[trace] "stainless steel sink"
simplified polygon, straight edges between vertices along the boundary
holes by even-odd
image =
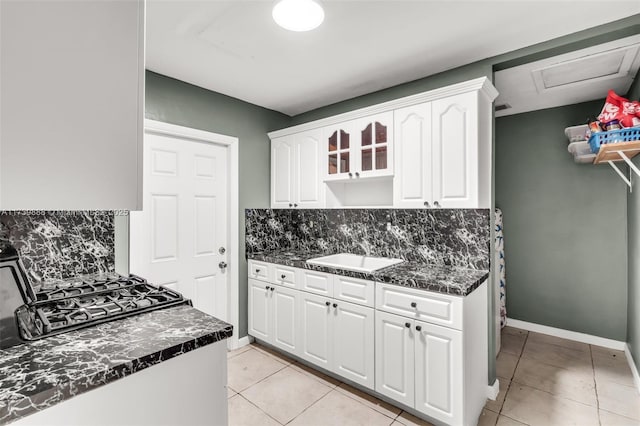
[[[401,259],[365,256],[347,253],[340,253],[338,254],[320,257],[307,260],[306,263],[314,265],[323,266],[346,270],[360,272],[370,273],[383,268],[396,264],[404,262],[405,261]]]

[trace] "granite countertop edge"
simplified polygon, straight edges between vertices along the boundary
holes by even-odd
[[[41,373],[44,377],[36,378],[43,381],[47,384],[42,390],[29,396],[13,393],[14,399],[8,399],[12,396],[10,390],[4,389],[0,380],[0,425],[5,425],[39,411],[43,410],[73,397],[123,378],[161,363],[200,348],[231,337],[233,333],[233,326],[201,312],[200,314],[215,320],[215,328],[206,331],[202,334],[189,337],[179,342],[174,341],[169,345],[160,349],[156,348],[148,353],[144,353],[97,371],[93,371],[86,375],[71,378],[65,377],[54,382],[46,382],[46,372]],[[186,305],[174,307],[150,312],[136,316],[105,323],[95,326],[104,329],[112,326],[115,330],[118,324],[134,318],[142,322],[147,315],[165,313],[179,309],[191,310],[196,311],[193,307]],[[27,343],[0,351],[0,355],[6,354],[16,350],[28,348],[31,343]],[[37,379],[32,379],[32,383],[24,383],[22,387],[39,383]],[[49,372],[57,374],[59,370],[64,369],[66,365],[59,365],[55,371]],[[87,332],[94,327],[89,327],[79,331]],[[0,361],[0,372],[3,366]],[[50,339],[58,337],[53,335]]]
[[[316,257],[325,256],[331,253],[287,252],[256,252],[247,254],[247,259],[328,273],[406,287],[464,297],[470,294],[488,279],[489,271],[485,270],[441,265],[425,264],[413,262],[405,262],[387,267],[371,273],[357,272],[323,266],[308,264],[306,260]]]

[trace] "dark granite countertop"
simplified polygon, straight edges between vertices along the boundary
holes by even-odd
[[[189,306],[178,306],[158,310],[122,319],[16,346],[0,351],[0,424],[5,424],[46,408],[77,395],[185,353],[230,337],[233,331],[231,325]]]
[[[250,259],[299,268],[319,271],[391,284],[449,294],[453,295],[466,296],[481,285],[488,277],[490,271],[448,266],[443,266],[412,262],[405,262],[381,269],[372,273],[364,273],[308,264],[305,260],[317,257],[329,255],[331,253],[320,253],[281,251],[249,253],[246,256]]]

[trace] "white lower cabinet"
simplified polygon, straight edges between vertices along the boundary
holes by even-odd
[[[352,381],[372,389],[374,388],[374,309],[346,302],[337,301],[333,316],[333,371],[338,374]]]
[[[301,357],[309,362],[333,372],[354,382],[372,389],[374,388],[374,309],[338,300],[304,292],[300,292],[301,334]]]
[[[300,292],[300,310],[301,316],[300,320],[301,348],[300,356],[304,359],[327,370],[331,370],[331,354],[333,347],[333,330],[331,318],[332,308],[331,303],[331,299],[327,297],[304,292]]]
[[[415,321],[415,328],[415,409],[427,415],[450,424],[461,424],[463,416],[462,410],[463,396],[463,373],[462,333],[456,330],[423,322]]]
[[[248,333],[256,338],[269,342],[271,339],[271,334],[269,328],[269,318],[270,306],[269,291],[270,285],[264,282],[249,278],[248,283],[248,299],[249,303],[248,316]]]
[[[300,347],[297,326],[299,319],[299,291],[253,279],[249,279],[249,323],[248,330],[249,334],[272,345],[290,353],[298,355]]]
[[[476,425],[486,401],[488,357],[487,284],[482,285],[467,296],[463,297],[350,278],[301,269],[290,268],[279,276],[291,288],[256,279],[249,278],[249,334],[254,337],[326,370],[410,408],[425,418],[449,425]],[[267,271],[279,267],[266,263]]]
[[[376,310],[376,391],[406,405],[413,407],[420,412],[449,424],[461,424],[462,392],[463,388],[462,375],[462,337],[459,331]]]
[[[414,380],[415,376],[414,371],[414,334],[413,329],[414,321],[400,316],[376,310],[375,317],[375,357],[376,391],[408,406],[414,406]]]

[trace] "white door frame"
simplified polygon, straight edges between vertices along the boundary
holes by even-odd
[[[228,349],[234,349],[238,348],[239,304],[239,185],[239,142],[238,138],[153,120],[145,119],[145,134],[153,134],[177,137],[183,139],[214,144],[228,147],[228,183],[229,187],[228,200],[228,253],[229,265],[227,270],[228,278],[228,291],[227,310],[229,319],[234,329],[233,335],[228,341]]]

